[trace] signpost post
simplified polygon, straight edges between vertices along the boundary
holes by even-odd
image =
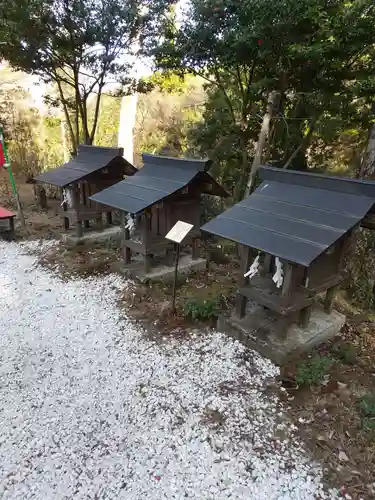
[[[165,237],[170,240],[174,242],[175,246],[175,258],[174,281],[173,285],[172,308],[172,312],[175,313],[176,309],[176,294],[177,286],[178,266],[180,254],[180,245],[181,243],[192,229],[193,225],[182,221],[178,221],[167,234]]]

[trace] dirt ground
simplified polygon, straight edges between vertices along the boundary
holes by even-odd
[[[62,231],[62,220],[58,214],[60,206],[60,200],[56,199],[48,199],[48,211],[41,211],[38,209],[34,194],[34,189],[33,184],[27,184],[23,178],[16,178],[16,184],[24,214],[26,225],[26,230],[22,227],[19,217],[16,217],[16,239],[30,239],[45,238],[52,239],[59,238]],[[7,171],[3,169],[0,172],[0,206],[12,211],[17,214],[17,205],[12,195]]]
[[[341,333],[330,342],[320,346],[304,358],[283,367],[280,379],[281,387],[281,397],[289,403],[291,413],[299,424],[301,436],[315,457],[326,466],[326,478],[332,484],[340,485],[343,495],[349,494],[352,499],[375,499],[375,423],[374,414],[366,419],[361,410],[361,402],[365,398],[375,396],[375,323],[371,321],[359,321],[354,317],[349,318]],[[331,365],[324,378],[320,385],[298,387],[296,376],[302,363],[318,357],[328,359]]]
[[[325,469],[325,477],[328,483],[341,487],[342,496],[356,500],[375,499],[375,417],[371,417],[365,426],[360,404],[363,397],[375,395],[375,325],[374,316],[353,310],[338,303],[341,310],[347,314],[348,321],[339,336],[300,359],[282,367],[280,379],[270,390],[277,392],[290,408],[290,413],[300,428],[300,436],[313,455]],[[211,317],[205,322],[193,322],[184,309],[185,304],[192,299],[202,302],[215,300],[220,311],[232,308],[239,268],[232,248],[223,246],[218,252],[206,247],[211,262],[208,271],[193,274],[186,279],[180,276],[177,294],[177,311],[172,315],[171,306],[172,287],[170,283],[159,282],[152,285],[135,283],[124,290],[120,302],[127,316],[143,325],[148,335],[160,340],[166,335],[183,336],[189,327],[214,327],[215,317]],[[41,256],[41,263],[62,275],[90,276],[94,273],[110,273],[121,258],[121,250],[112,244],[83,245],[74,248],[66,247],[62,241],[58,247]],[[38,209],[34,197],[33,186],[17,180],[27,226],[27,235],[18,222],[16,228],[17,239],[59,238],[63,231],[60,218],[57,214],[60,200],[48,199],[49,210],[42,212]],[[314,385],[299,385],[296,380],[302,363],[307,363],[317,357],[329,360],[330,366],[321,383]],[[5,182],[0,172],[0,206],[15,210],[15,205],[9,199]]]

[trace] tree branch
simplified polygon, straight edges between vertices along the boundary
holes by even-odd
[[[232,117],[233,123],[236,124],[237,122],[234,110],[231,102],[223,84],[222,85],[218,70],[215,67],[214,72],[215,76],[217,80],[217,84],[220,89],[223,93],[224,97],[226,101]]]
[[[290,166],[301,150],[306,148],[309,142],[314,130],[316,124],[318,120],[318,117],[315,117],[311,122],[309,126],[309,129],[307,133],[302,140],[298,147],[297,147],[289,158],[283,166],[284,167],[281,168],[286,169]]]
[[[65,117],[68,127],[72,143],[73,151],[74,155],[75,153],[76,155],[78,143],[77,145],[78,138],[76,138],[74,133],[72,124],[68,109],[67,108],[66,102],[61,85],[61,82],[58,80],[56,80],[62,104]]]

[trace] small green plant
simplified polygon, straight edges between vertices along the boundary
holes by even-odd
[[[361,412],[364,416],[371,417],[375,418],[375,394],[369,394],[364,396],[360,399],[359,406]]]
[[[342,343],[334,345],[333,350],[335,356],[343,362],[347,364],[355,364],[357,360],[357,350],[352,344],[348,343]]]
[[[328,373],[330,369],[333,364],[333,360],[331,358],[322,356],[316,356],[311,359],[307,361],[303,361],[298,364],[296,377],[296,381],[298,385],[305,386],[318,385],[323,382],[325,377]]]
[[[371,417],[364,417],[362,420],[362,426],[364,430],[369,431],[375,433],[375,417],[369,418]]]
[[[359,408],[361,412],[362,416],[362,428],[368,431],[375,432],[375,394],[370,394],[362,397],[359,402]]]
[[[217,300],[212,299],[208,299],[204,300],[194,299],[187,302],[184,307],[184,312],[185,316],[190,318],[194,320],[206,320],[211,319],[218,316],[218,304]]]

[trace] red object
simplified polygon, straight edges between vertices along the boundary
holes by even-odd
[[[257,43],[259,47],[260,46],[263,44],[263,40],[262,39],[258,39]]]
[[[155,476],[155,478],[158,482],[159,481],[161,480],[161,476]]]
[[[3,167],[3,166],[6,162],[2,144],[0,141],[0,168]]]
[[[0,219],[7,219],[15,217],[16,215],[13,213],[4,208],[0,207]]]

